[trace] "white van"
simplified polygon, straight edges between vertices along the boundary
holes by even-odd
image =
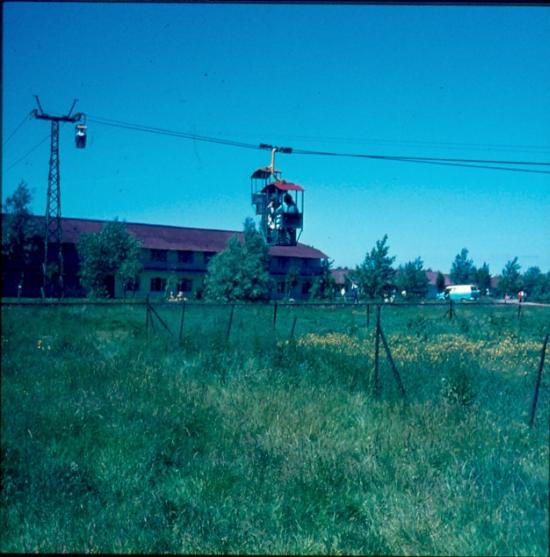
[[[445,288],[445,290],[437,295],[437,299],[442,300],[449,300],[458,301],[467,300],[472,301],[480,299],[480,290],[474,285],[453,285]]]

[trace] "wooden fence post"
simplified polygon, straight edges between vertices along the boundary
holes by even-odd
[[[449,320],[452,320],[453,316],[453,301],[450,297],[449,299]]]
[[[273,320],[273,329],[277,328],[276,327],[277,316],[278,306],[277,302],[274,303]]]
[[[148,303],[149,310],[151,314],[151,318],[150,320],[152,327],[153,325],[152,315],[155,315],[163,327],[173,336],[174,336],[173,332],[170,329],[166,323],[160,316],[151,304]]]
[[[395,379],[399,390],[402,397],[405,398],[406,395],[404,387],[399,373],[392,357],[389,346],[386,339],[382,329],[380,327],[380,336],[382,340],[387,356],[389,362]]]
[[[149,336],[150,318],[149,299],[149,295],[147,295],[145,303],[146,311],[146,319],[145,324],[147,337]]]
[[[376,307],[376,321],[375,344],[375,356],[373,380],[373,391],[376,396],[379,391],[379,351],[380,329],[380,318],[381,306],[378,304]]]
[[[182,309],[180,322],[179,335],[178,340],[180,345],[182,343],[183,331],[184,324],[185,310],[185,301],[183,301],[182,304]]]
[[[519,299],[518,306],[517,318],[520,319],[521,315],[522,305],[522,301],[520,300]]]
[[[232,326],[233,318],[234,314],[235,304],[232,304],[231,307],[229,319],[226,332],[226,342],[228,342],[230,337],[230,334]]]
[[[367,329],[369,328],[370,324],[370,304],[367,304]]]
[[[532,427],[534,423],[535,415],[539,392],[541,380],[542,373],[544,365],[545,356],[548,340],[549,334],[547,333],[544,340],[543,345],[541,352],[541,356],[538,370],[532,403],[531,407],[531,411],[529,423],[529,427]]]
[[[292,340],[294,336],[297,319],[297,316],[294,316],[291,331],[290,336],[290,340]]]

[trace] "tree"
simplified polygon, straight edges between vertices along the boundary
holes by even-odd
[[[112,292],[110,287],[115,279],[121,281],[124,293],[137,278],[142,268],[140,261],[140,243],[127,232],[125,224],[115,219],[115,221],[106,223],[99,233],[86,234],[82,236],[77,246],[80,259],[80,274],[81,282],[90,297],[109,297]]]
[[[32,200],[32,195],[27,184],[22,180],[12,195],[7,198],[4,207],[6,215],[2,222],[2,255],[4,259],[3,270],[10,268],[15,269],[20,274],[18,290],[21,294],[25,274],[30,264],[33,255],[37,254],[43,241],[36,222],[31,213],[29,207]]]
[[[331,271],[333,263],[333,261],[324,258],[321,262],[321,272],[314,280],[310,292],[310,299],[333,299],[335,294],[336,283]]]
[[[233,301],[261,301],[269,299],[271,280],[269,273],[269,248],[257,230],[252,219],[248,218],[244,224],[244,237],[242,243],[236,235],[229,239],[226,249],[216,255],[210,260],[205,281],[205,297],[208,299],[228,302]]]
[[[550,302],[550,272],[542,273],[538,276],[531,298],[536,301],[543,302]]]
[[[358,284],[362,292],[372,299],[388,294],[394,289],[393,280],[395,271],[392,267],[395,257],[388,256],[389,248],[386,243],[388,238],[387,233],[381,240],[377,241],[375,247],[366,255],[362,264],[356,267],[352,275],[352,279]]]
[[[472,260],[468,258],[469,253],[467,248],[463,248],[459,254],[457,254],[451,267],[450,275],[451,281],[455,284],[467,284],[476,280],[476,269]]]
[[[490,289],[491,285],[491,276],[488,264],[484,262],[482,266],[477,269],[475,282],[483,295]]]
[[[518,262],[518,258],[514,256],[514,259],[508,261],[505,265],[502,271],[499,283],[499,289],[503,295],[509,294],[513,295],[519,291],[521,287],[521,275],[519,271],[521,267]]]
[[[285,287],[287,299],[291,297],[293,290],[298,284],[300,275],[299,269],[296,265],[292,265],[289,269],[285,278]]]
[[[538,266],[533,266],[528,268],[522,276],[522,289],[526,292],[528,301],[530,299],[536,301],[547,301],[550,297],[550,273],[543,274]]]
[[[429,282],[424,269],[422,259],[419,257],[412,261],[411,261],[399,267],[396,276],[396,286],[401,291],[406,291],[407,297],[418,298],[424,298],[428,292]]]
[[[438,293],[440,293],[444,291],[446,283],[445,278],[445,276],[439,270],[436,277],[436,285]]]

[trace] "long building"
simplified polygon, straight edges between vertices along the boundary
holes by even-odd
[[[167,287],[175,281],[175,292],[181,292],[186,298],[200,297],[209,260],[216,254],[225,249],[228,241],[233,236],[242,237],[242,232],[135,223],[125,223],[127,231],[140,242],[143,268],[136,289],[130,294],[139,297],[149,295],[153,297],[167,296]],[[328,256],[314,247],[298,243],[294,246],[273,246],[268,249],[271,257],[270,273],[274,281],[274,288],[271,295],[275,300],[286,295],[286,276],[290,269],[295,268],[299,274],[298,282],[289,294],[296,299],[306,298],[315,278],[321,271],[321,261]],[[107,221],[71,218],[62,218],[65,297],[77,297],[85,295],[79,279],[80,263],[77,248],[78,241],[83,234],[97,233]],[[43,252],[35,255],[25,271],[21,285],[22,269],[15,261],[3,261],[3,279],[2,290],[3,296],[40,296],[43,281],[42,270]],[[110,297],[122,297],[126,294],[114,275],[108,285]],[[44,217],[34,217],[41,231],[44,224]]]

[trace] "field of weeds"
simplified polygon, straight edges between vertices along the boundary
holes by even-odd
[[[375,316],[364,307],[238,306],[157,305],[146,326],[145,306],[2,306],[2,506],[0,512],[0,550],[4,552],[466,555],[548,555],[549,369],[544,370],[534,426],[528,424],[543,339],[549,328],[549,308],[524,308],[519,318],[514,308],[460,306],[449,320],[444,306],[382,307],[381,324],[407,396],[401,398],[384,351],[380,347],[379,390],[374,392]]]

